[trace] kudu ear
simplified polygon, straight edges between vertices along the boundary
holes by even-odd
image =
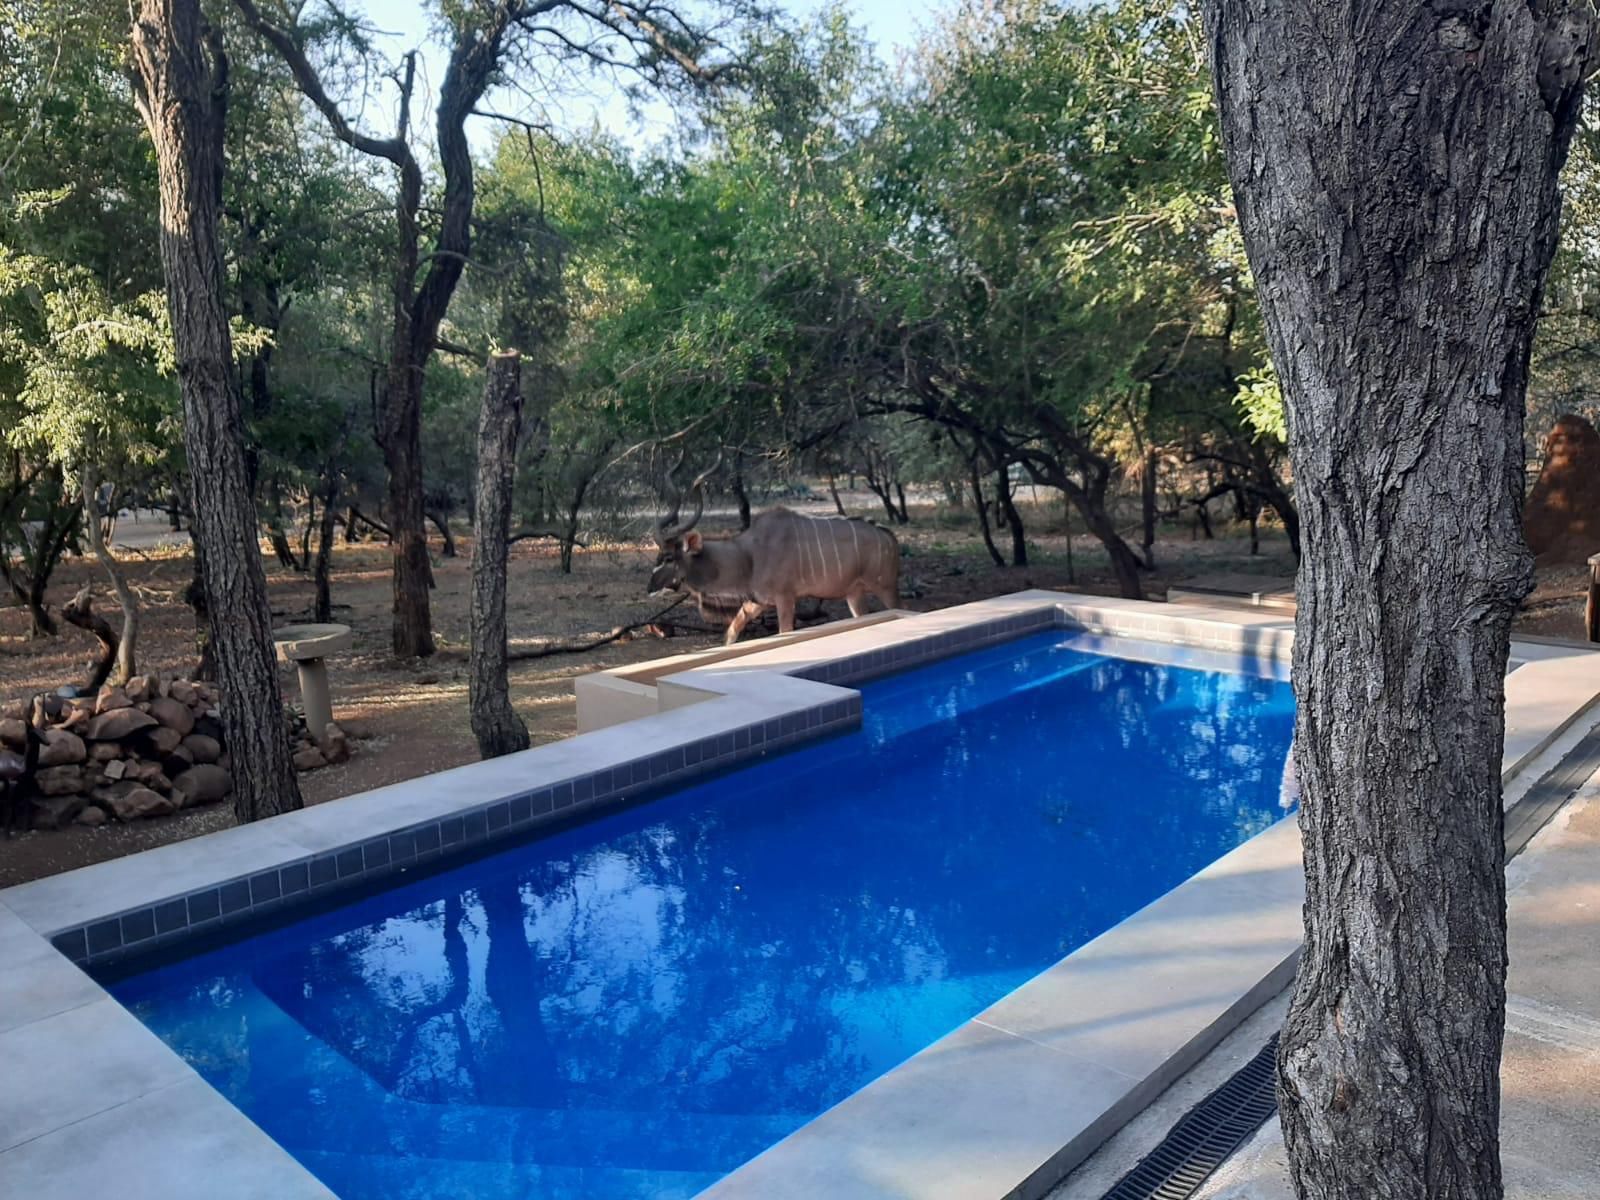
[[[703,541],[701,534],[695,531],[689,531],[682,536],[683,549],[690,554],[697,554],[702,551]]]

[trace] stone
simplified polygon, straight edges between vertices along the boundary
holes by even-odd
[[[43,796],[50,797],[66,796],[79,791],[84,787],[84,772],[79,766],[63,765],[39,770],[34,777],[34,785]]]
[[[175,778],[183,772],[195,765],[196,761],[191,752],[185,747],[180,745],[163,759],[163,770],[171,778]]]
[[[182,740],[182,746],[190,752],[195,763],[208,764],[217,762],[221,755],[221,745],[215,738],[197,732],[189,735]]]
[[[19,750],[26,750],[26,721],[20,718],[8,718],[0,719],[0,744]]]
[[[175,796],[165,795],[146,787],[136,787],[111,800],[113,810],[119,819],[125,821],[170,814],[178,811],[181,806],[179,798]]]
[[[347,735],[337,723],[330,722],[326,727],[319,747],[329,763],[342,763],[350,759],[351,751]]]
[[[226,797],[232,791],[232,781],[227,771],[214,764],[198,764],[177,777],[171,784],[174,793],[181,793],[181,805],[185,807],[216,802]]]
[[[168,791],[172,785],[159,763],[140,761],[129,761],[124,774],[124,778],[161,791]]]
[[[177,731],[180,738],[192,732],[195,724],[195,717],[188,707],[175,699],[169,698],[159,698],[150,702],[150,714],[164,726]]]
[[[0,702],[0,720],[8,721],[13,720],[23,721],[28,717],[29,705],[26,700],[18,699]]]
[[[101,771],[105,778],[115,781],[123,779],[128,767],[128,763],[120,759],[106,761]]]
[[[95,717],[87,727],[86,736],[92,741],[121,741],[142,730],[156,726],[158,721],[135,708],[129,707],[106,712]]]
[[[155,681],[148,674],[131,677],[125,686],[125,690],[130,700],[136,702],[151,699],[156,693]]]
[[[64,729],[59,728],[45,731],[42,735],[46,742],[39,750],[38,766],[42,768],[80,764],[86,761],[87,751],[83,740],[75,734]]]
[[[220,746],[225,740],[223,728],[218,718],[210,715],[204,715],[196,719],[193,732],[214,739]]]
[[[76,824],[92,827],[96,827],[104,824],[108,818],[104,810],[96,805],[87,805],[77,815],[74,820]]]
[[[1583,564],[1590,555],[1600,552],[1600,432],[1581,416],[1570,414],[1560,416],[1543,444],[1543,465],[1538,478],[1527,499],[1524,510],[1525,539],[1540,565]]]
[[[32,826],[37,829],[59,829],[73,822],[88,805],[88,797],[78,794],[68,794],[34,797],[33,804]]]
[[[170,754],[181,744],[183,735],[179,730],[165,725],[145,730],[141,737],[142,744],[152,753],[153,757],[163,758]]]
[[[123,753],[121,746],[113,742],[99,742],[92,745],[89,749],[89,755],[90,761],[103,764],[107,764],[121,758]]]
[[[171,682],[168,694],[170,698],[187,706],[193,704],[198,697],[194,685],[188,681],[180,679],[176,679]]]
[[[298,771],[311,771],[328,765],[328,761],[321,751],[314,746],[309,748],[301,750],[294,754],[293,759],[295,767]]]
[[[101,690],[95,702],[95,715],[130,707],[134,702],[124,687],[107,687]]]

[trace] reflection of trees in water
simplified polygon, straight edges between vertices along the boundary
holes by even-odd
[[[395,912],[287,955],[257,976],[273,1000],[397,1096],[416,1101],[534,1110],[610,1110],[633,1132],[687,1113],[812,1113],[955,1024],[978,1006],[1102,929],[1274,818],[1279,764],[1292,717],[1277,684],[1247,677],[1172,671],[1108,658],[1052,688],[1019,694],[861,754],[869,739],[841,740],[766,763],[530,852],[513,852],[470,868],[471,887],[445,900]],[[939,689],[937,705],[960,700],[961,687]]]

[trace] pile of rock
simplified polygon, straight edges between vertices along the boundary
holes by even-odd
[[[289,742],[296,770],[304,772],[347,761],[352,754],[347,733],[335,722],[330,722],[319,736],[313,735],[308,726],[302,709],[295,706],[286,710],[286,720]]]
[[[49,695],[44,702],[45,725],[34,785],[33,826],[56,829],[72,821],[88,825],[162,815],[224,799],[233,789],[214,684],[140,676],[121,687],[104,687],[97,696],[72,699]],[[23,749],[29,703],[20,699],[0,706],[0,741],[15,749]]]

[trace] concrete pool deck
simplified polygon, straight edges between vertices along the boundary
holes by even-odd
[[[7,1082],[0,1094],[0,1182],[35,1200],[109,1193],[125,1196],[328,1196],[328,1191],[72,963],[96,964],[251,920],[291,914],[295,905],[495,845],[859,723],[861,697],[848,684],[1039,630],[1062,627],[1283,661],[1292,646],[1292,625],[1278,614],[1029,592],[767,647],[655,681],[661,712],[615,727],[0,892],[0,1058]],[[718,1197],[1037,1197],[1286,982],[1299,947],[1299,830],[1284,820],[733,1173],[706,1194]],[[1600,694],[1600,661],[1581,649],[1518,645],[1507,689],[1506,778],[1512,778]]]
[[[1600,777],[1597,773],[1507,868],[1509,959],[1506,1034],[1501,1066],[1502,1105],[1501,1146],[1506,1200],[1591,1200],[1600,1195]],[[1293,1200],[1281,1132],[1274,1119],[1226,1163],[1199,1193],[1200,1200]],[[1063,1190],[1061,1200],[1089,1194]]]

